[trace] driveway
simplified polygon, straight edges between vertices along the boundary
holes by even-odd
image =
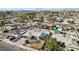
[[[19,48],[20,47],[10,45],[1,41],[0,42],[0,51],[26,51],[26,50]]]

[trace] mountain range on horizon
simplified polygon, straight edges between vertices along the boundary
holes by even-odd
[[[79,8],[0,8],[0,11],[79,11]]]

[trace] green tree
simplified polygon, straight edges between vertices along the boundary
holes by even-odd
[[[58,43],[56,38],[52,38],[51,35],[52,37],[52,33],[50,32],[46,40],[46,47],[48,51],[62,51],[63,49]]]
[[[24,23],[26,21],[23,19],[17,19],[16,22],[19,23]]]
[[[48,51],[62,51],[64,49],[58,45],[56,38],[49,38],[51,39],[47,39],[46,42],[46,46]]]
[[[0,27],[5,25],[5,21],[0,21]]]

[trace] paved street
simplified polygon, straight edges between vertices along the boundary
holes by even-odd
[[[19,48],[15,46],[10,45],[1,41],[0,42],[0,51],[26,51],[23,49]]]

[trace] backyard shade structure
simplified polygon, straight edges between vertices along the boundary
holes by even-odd
[[[39,35],[40,40],[41,39],[47,39],[45,38],[49,35],[48,34],[47,32],[43,32],[40,37]]]
[[[53,30],[54,34],[60,34],[61,31],[57,30],[59,29],[55,29]]]

